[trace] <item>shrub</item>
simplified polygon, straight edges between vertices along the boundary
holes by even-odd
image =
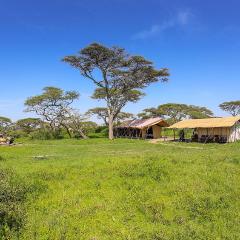
[[[6,169],[0,169],[0,239],[11,239],[15,236],[19,235],[21,227],[23,226],[25,218],[24,202],[26,198],[28,193],[35,192],[40,189],[41,185],[37,184],[30,184],[16,176],[12,170]]]
[[[95,133],[88,134],[88,137],[93,138],[104,138],[108,136],[108,129],[109,128],[105,127],[100,126],[100,127],[96,129]]]
[[[31,133],[30,132],[29,136],[31,139],[42,140],[47,140],[52,138],[52,134],[51,136],[50,132],[44,131],[36,131]]]
[[[31,139],[42,140],[59,139],[63,139],[64,137],[64,132],[60,130],[53,132],[49,129],[47,130],[40,129],[38,130],[33,132],[29,134],[29,136]]]
[[[108,127],[106,126],[99,126],[95,129],[95,133],[101,133],[103,131],[108,131]]]
[[[23,131],[21,130],[12,130],[7,132],[8,135],[13,137],[16,138],[21,138],[29,136]]]

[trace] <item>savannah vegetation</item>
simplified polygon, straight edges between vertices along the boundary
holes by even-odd
[[[71,139],[38,141],[27,141],[22,145],[14,147],[1,147],[0,174],[1,174],[0,185],[0,239],[137,239],[232,239],[239,239],[240,190],[239,186],[240,176],[240,143],[222,145],[214,144],[199,145],[201,144],[167,143],[151,144],[147,141],[137,140],[117,139],[111,142],[105,138],[94,139],[78,140]]]
[[[201,145],[194,143],[169,143],[165,142],[154,144],[141,140],[113,139],[113,127],[123,122],[137,117],[133,113],[124,112],[124,107],[130,102],[136,102],[144,96],[143,89],[153,83],[168,81],[169,73],[167,68],[156,69],[152,62],[141,56],[130,56],[124,49],[117,47],[110,48],[94,43],[82,49],[77,55],[63,57],[63,61],[80,71],[81,75],[95,84],[95,90],[91,98],[105,101],[106,106],[89,109],[85,114],[74,108],[72,104],[82,96],[75,90],[68,91],[54,86],[47,86],[37,95],[28,97],[25,102],[25,112],[32,113],[34,116],[14,121],[4,116],[0,116],[0,134],[15,137],[18,144],[14,146],[0,146],[0,240],[17,239],[87,239],[91,240],[110,239],[148,240],[187,239],[239,239],[240,188],[238,183],[240,179],[240,143],[223,145],[211,144]],[[146,109],[138,114],[139,118],[160,117],[171,123],[190,118],[203,118],[214,117],[213,112],[206,107],[177,103],[167,103]],[[220,108],[234,116],[239,114],[239,101],[221,103]],[[90,120],[90,116],[95,116],[103,122],[102,126]]]
[[[36,139],[87,138],[90,136],[105,136],[108,132],[108,138],[113,140],[113,127],[127,120],[138,118],[160,117],[166,120],[170,125],[184,119],[190,119],[214,117],[214,113],[205,106],[198,106],[179,103],[167,103],[145,109],[136,115],[123,111],[124,107],[130,102],[136,103],[140,99],[145,96],[143,89],[154,83],[161,82],[167,82],[170,74],[167,68],[156,69],[153,63],[142,56],[132,55],[128,54],[125,49],[118,47],[109,47],[96,43],[92,43],[79,51],[76,55],[65,56],[62,61],[77,69],[84,78],[90,80],[96,87],[92,95],[93,99],[100,100],[105,102],[105,107],[97,107],[90,109],[85,113],[81,113],[80,110],[72,107],[72,103],[80,98],[80,93],[74,90],[70,91],[66,91],[60,88],[52,86],[47,86],[43,88],[41,94],[29,97],[25,102],[25,112],[33,113],[37,117],[29,117],[13,122],[8,117],[0,116],[0,133],[10,135],[14,137],[25,137]],[[234,116],[239,115],[240,111],[240,100],[221,103],[218,107]],[[99,126],[88,118],[92,117],[93,115],[102,121],[103,125]]]

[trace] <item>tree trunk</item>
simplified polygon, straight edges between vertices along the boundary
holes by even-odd
[[[84,134],[82,130],[79,129],[79,133],[82,137],[83,139],[87,139],[88,137]]]
[[[72,138],[71,132],[70,131],[68,127],[69,126],[64,125],[66,124],[60,124],[66,129],[68,136],[69,134],[69,138]]]
[[[72,137],[70,130],[66,127],[66,130],[69,136],[69,138],[73,138]]]
[[[114,139],[113,130],[113,114],[109,113],[109,119],[108,123],[109,131],[109,139],[112,140]]]

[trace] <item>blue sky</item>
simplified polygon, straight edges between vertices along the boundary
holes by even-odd
[[[29,96],[41,93],[41,89],[45,86],[56,86],[68,90],[78,90],[81,95],[80,100],[75,104],[83,113],[90,108],[103,104],[89,98],[95,88],[92,83],[80,76],[79,72],[60,61],[63,56],[73,54],[90,43],[97,42],[110,46],[115,45],[126,48],[129,53],[141,55],[154,62],[157,68],[165,67],[169,68],[171,75],[168,83],[160,84],[155,84],[144,90],[147,94],[142,100],[135,104],[128,104],[124,110],[136,113],[147,107],[154,107],[160,104],[169,102],[186,103],[209,107],[219,116],[226,115],[217,108],[220,102],[231,100],[239,100],[240,80],[240,16],[239,12],[240,4],[239,0],[213,0],[209,1],[205,0],[113,0],[45,0],[38,1],[26,0],[0,0],[0,81],[1,85],[0,104],[0,115],[8,116],[15,120],[30,115],[23,112],[25,99]]]

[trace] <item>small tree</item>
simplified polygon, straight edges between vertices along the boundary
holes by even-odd
[[[103,107],[98,107],[90,109],[86,112],[86,115],[94,116],[94,115],[99,119],[103,120],[104,123],[107,127],[108,123],[108,112],[107,108]]]
[[[108,109],[103,107],[96,107],[98,108],[89,109],[86,114],[89,115],[94,115],[98,118],[102,120],[107,127],[108,125]],[[115,120],[115,123],[118,123],[125,120],[133,118],[134,116],[133,114],[125,112],[119,112],[117,116],[114,120]]]
[[[16,127],[21,129],[22,130],[27,134],[29,134],[34,131],[38,129],[42,126],[42,121],[38,118],[23,118],[25,119],[21,119],[16,122]]]
[[[63,125],[64,120],[69,113],[70,109],[70,105],[74,102],[73,101],[79,98],[79,94],[75,91],[68,91],[64,92],[62,89],[54,87],[45,87],[42,94],[28,98],[25,102],[25,106],[27,107],[25,111],[29,112],[33,112],[40,116],[44,122],[45,121],[50,124],[49,125],[53,133],[56,134],[59,130],[61,126],[65,128],[65,125]]]
[[[67,131],[70,138],[72,137],[72,133],[76,136],[81,137],[85,139],[87,138],[86,133],[86,127],[87,125],[85,124],[87,120],[87,117],[81,114],[77,111],[72,109],[69,109],[66,113],[64,118],[62,118],[61,123],[61,124]]]
[[[113,139],[113,123],[123,107],[129,102],[135,102],[140,99],[143,95],[140,90],[148,86],[152,83],[160,81],[167,81],[167,76],[169,76],[168,70],[165,68],[158,70],[153,67],[153,63],[140,56],[131,56],[126,53],[124,49],[116,47],[109,48],[94,42],[80,51],[78,55],[70,56],[66,56],[63,61],[78,69],[83,76],[93,82],[97,88],[93,96],[95,98],[105,100],[108,113],[109,139]]]
[[[0,132],[4,131],[2,132],[4,132],[8,130],[12,123],[11,119],[3,116],[0,116]]]
[[[240,115],[240,100],[236,101],[225,102],[219,105],[219,106],[222,110],[227,112],[231,114],[233,116],[235,116]]]

